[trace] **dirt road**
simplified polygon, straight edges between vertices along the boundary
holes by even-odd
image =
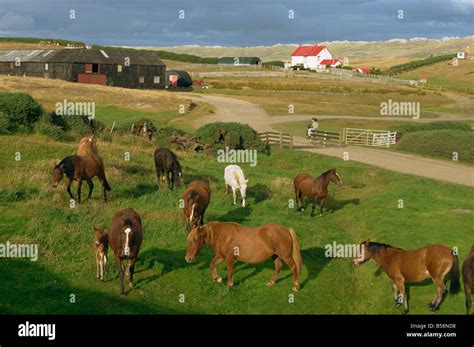
[[[343,159],[344,152],[348,153],[350,160],[372,165],[398,172],[420,176],[442,181],[469,186],[474,186],[474,168],[457,163],[432,159],[401,153],[391,152],[383,150],[352,146],[344,147],[317,148],[310,146],[304,137],[294,137],[295,147],[301,150],[337,157]],[[272,125],[285,122],[311,119],[311,115],[276,116],[271,117],[260,107],[249,102],[224,96],[187,94],[190,98],[206,102],[214,106],[215,111],[212,115],[198,119],[193,125],[197,127],[215,121],[246,123],[259,132],[273,130]],[[442,115],[438,120],[459,120],[474,119],[474,116],[452,116]],[[340,116],[324,116],[318,115],[318,118],[374,119],[374,117]],[[381,119],[407,121],[417,121],[422,122],[435,120],[431,119],[412,120],[402,117],[389,117],[376,119]]]

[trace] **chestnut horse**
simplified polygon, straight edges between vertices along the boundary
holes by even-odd
[[[342,185],[342,181],[334,168],[323,173],[316,178],[314,178],[308,174],[304,173],[298,174],[294,179],[294,186],[296,198],[296,203],[297,211],[304,211],[304,198],[308,196],[312,198],[312,211],[311,216],[315,217],[315,212],[316,201],[319,197],[320,205],[320,215],[322,215],[323,208],[328,192],[327,187],[331,181],[339,186]],[[300,206],[298,209],[298,202],[300,202]]]
[[[108,234],[101,229],[94,227],[95,235],[94,245],[93,246],[96,259],[96,272],[97,278],[99,278],[103,281],[105,277],[105,267],[107,262],[108,244]]]
[[[205,212],[208,206],[210,201],[211,192],[208,182],[196,180],[189,183],[182,195],[182,198],[184,202],[184,206],[183,210],[185,223],[186,223],[188,232],[190,231],[192,227],[199,225],[197,224],[203,225],[204,217]]]
[[[438,308],[446,291],[444,279],[447,273],[451,271],[450,286],[450,290],[451,294],[458,292],[460,288],[458,258],[455,252],[445,245],[437,244],[413,250],[406,250],[381,243],[371,242],[368,240],[361,244],[363,251],[362,257],[353,259],[353,265],[358,265],[372,258],[382,267],[387,275],[393,282],[393,292],[395,303],[398,305],[403,304],[405,315],[409,310],[407,297],[405,291],[405,282],[419,282],[431,277],[436,287],[436,294],[434,298],[427,306],[433,311]]]
[[[299,291],[299,277],[302,267],[302,262],[298,242],[294,231],[277,224],[268,224],[258,227],[246,228],[232,222],[211,222],[205,225],[193,228],[188,236],[188,244],[185,259],[188,263],[193,262],[205,244],[209,245],[216,254],[210,265],[212,278],[217,283],[222,283],[222,278],[218,275],[216,267],[219,263],[226,261],[228,276],[228,288],[233,287],[233,270],[235,260],[257,264],[262,262],[271,257],[275,265],[275,272],[266,285],[274,285],[283,265],[281,259],[289,266],[293,274],[293,291]]]
[[[470,252],[463,262],[462,272],[463,276],[464,287],[466,298],[466,313],[470,315],[471,303],[471,289],[474,288],[474,246],[472,246]]]
[[[103,193],[105,202],[107,202],[107,198],[106,191],[110,191],[111,188],[105,176],[104,166],[101,157],[94,155],[81,156],[73,155],[65,158],[53,168],[53,187],[56,188],[63,177],[65,173],[69,180],[67,187],[67,191],[72,199],[75,199],[71,191],[71,185],[74,180],[78,181],[77,194],[77,201],[80,202],[81,198],[81,191],[82,181],[85,180],[89,187],[88,199],[90,199],[92,195],[93,187],[92,179],[96,176],[98,177],[103,187]]]
[[[130,208],[127,208],[120,210],[114,215],[109,234],[109,242],[110,246],[114,252],[115,260],[120,276],[120,295],[125,296],[124,285],[124,281],[125,269],[123,263],[124,260],[128,260],[129,285],[130,289],[134,287],[133,278],[135,265],[143,238],[141,217],[136,211]]]
[[[87,136],[82,138],[77,149],[76,154],[77,155],[83,156],[93,154],[98,155],[97,143],[95,138],[92,134],[92,136]]]

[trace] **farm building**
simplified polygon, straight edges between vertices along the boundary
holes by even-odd
[[[191,87],[193,83],[192,79],[188,72],[181,70],[170,70],[166,71],[166,87],[180,88],[184,88]]]
[[[218,59],[218,64],[221,65],[243,66],[251,66],[259,68],[263,67],[262,66],[262,62],[260,58],[258,57],[222,57]]]
[[[63,49],[61,50],[20,50],[0,51],[0,74],[58,79],[74,82],[115,86],[128,88],[151,89],[165,88],[165,74],[166,66],[156,55],[150,52],[109,50],[111,51],[84,49]]]
[[[340,62],[336,59],[334,59],[332,54],[326,46],[320,45],[304,45],[297,48],[291,55],[291,66],[301,66],[307,69],[317,69],[324,68],[328,65],[335,66],[340,65]]]

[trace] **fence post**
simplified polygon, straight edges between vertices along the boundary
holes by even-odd
[[[269,135],[268,131],[265,133],[266,137],[266,143],[269,144]]]
[[[290,149],[293,149],[293,134],[290,134]]]
[[[283,148],[283,135],[280,131],[279,137],[280,135],[280,148]]]
[[[114,121],[110,131],[110,133],[112,133],[114,129],[116,122]]]

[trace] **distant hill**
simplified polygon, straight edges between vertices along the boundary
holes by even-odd
[[[386,68],[395,65],[400,64],[414,60],[427,58],[431,56],[450,54],[463,50],[469,45],[474,50],[474,36],[459,38],[452,38],[434,39],[414,38],[409,40],[395,39],[387,41],[374,41],[370,42],[360,41],[348,41],[320,42],[319,44],[327,45],[332,53],[338,58],[349,57],[349,65],[362,65]],[[205,57],[238,56],[259,56],[263,61],[288,60],[291,54],[298,45],[296,44],[279,44],[271,46],[240,47],[206,46],[189,45],[185,46],[163,47],[147,47],[145,48],[164,50],[179,53],[193,54],[198,56]]]

